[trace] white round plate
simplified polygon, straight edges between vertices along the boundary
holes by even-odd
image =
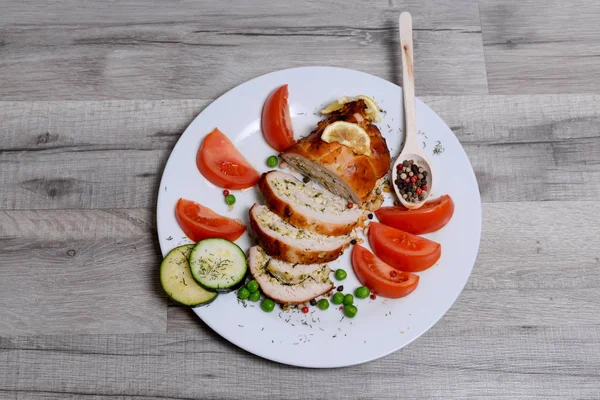
[[[416,101],[417,124],[425,149],[436,171],[433,197],[449,194],[455,202],[455,212],[451,221],[442,230],[425,236],[442,244],[442,256],[437,264],[422,273],[418,289],[405,298],[395,300],[380,298],[354,301],[360,311],[354,319],[344,318],[342,312],[333,304],[326,312],[312,306],[308,314],[295,311],[264,313],[258,303],[247,302],[246,307],[238,301],[235,292],[220,295],[210,305],[193,309],[197,315],[218,334],[238,346],[261,357],[290,365],[319,368],[348,366],[365,362],[384,356],[407,345],[432,327],[449,309],[465,286],[476,259],[481,235],[481,202],[476,178],[465,152],[448,126],[422,102]],[[157,217],[159,241],[163,255],[176,246],[190,242],[177,224],[174,211],[179,197],[196,201],[223,215],[248,221],[248,210],[253,203],[263,201],[257,188],[233,192],[238,200],[231,212],[225,204],[221,189],[208,182],[197,170],[195,162],[196,152],[204,137],[216,127],[226,134],[254,167],[261,173],[267,171],[266,158],[277,153],[265,143],[260,128],[261,111],[265,100],[271,91],[283,84],[289,84],[289,105],[296,139],[305,136],[317,125],[322,107],[340,96],[365,94],[372,97],[384,111],[379,126],[394,157],[398,154],[402,140],[401,128],[403,124],[400,87],[375,76],[353,70],[325,67],[305,67],[278,71],[251,80],[227,92],[199,114],[182,135],[173,150],[164,171],[158,196]],[[349,250],[331,265],[332,269],[343,268],[348,272],[348,278],[336,285],[344,284],[344,293],[352,292],[360,285],[353,273]],[[247,233],[235,242],[245,251],[252,245]],[[386,204],[393,204],[392,195],[387,193]],[[436,155],[432,153],[437,144],[442,152]]]

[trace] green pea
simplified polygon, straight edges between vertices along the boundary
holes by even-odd
[[[225,199],[226,204],[231,205],[235,204],[236,200],[235,196],[232,194],[230,194],[226,196]]]
[[[266,162],[268,166],[272,168],[277,166],[279,162],[278,159],[278,157],[273,155],[273,156],[268,157],[267,161]]]
[[[246,287],[249,291],[251,293],[257,292],[259,290],[259,286],[256,280],[250,280],[246,285]]]
[[[250,294],[249,290],[245,288],[241,288],[238,292],[238,298],[242,300],[249,299],[247,298],[251,295]]]
[[[343,293],[339,292],[337,292],[333,295],[332,300],[333,304],[338,305],[342,304],[344,300],[344,296]]]
[[[337,269],[335,273],[335,278],[340,281],[346,279],[347,275],[346,271],[342,269]]]
[[[257,291],[249,294],[248,300],[254,302],[256,302],[260,300],[261,295],[259,291]]]
[[[329,302],[328,300],[323,298],[324,299],[320,299],[317,304],[317,307],[322,310],[327,310],[329,307]]]
[[[354,301],[354,296],[351,294],[347,294],[344,296],[343,303],[345,305],[352,305]]]
[[[266,298],[262,301],[261,306],[261,308],[266,312],[272,312],[275,306],[275,302],[272,300],[268,298]]]
[[[360,299],[364,299],[368,297],[370,294],[370,290],[365,286],[360,286],[362,287],[358,287],[355,291],[355,296]]]
[[[356,315],[358,311],[357,307],[353,305],[345,305],[344,308],[344,314],[349,318],[354,318]]]

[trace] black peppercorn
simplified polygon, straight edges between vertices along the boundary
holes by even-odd
[[[368,214],[368,219],[372,220],[373,218],[373,214],[371,213]]]
[[[303,178],[303,182],[306,183],[310,182],[310,178],[308,176],[304,176]]]
[[[311,299],[313,300],[310,300],[310,305],[315,306],[317,305],[317,301],[315,299]]]
[[[394,182],[398,190],[399,196],[409,202],[415,202],[426,199],[426,195],[428,180],[427,181],[428,172],[414,160],[406,160],[402,162],[403,168],[399,169],[397,178]],[[420,194],[416,193],[418,192],[423,192]]]
[[[341,285],[337,287],[337,291],[340,292],[342,292],[344,289],[343,285]]]
[[[353,245],[356,245],[357,243],[358,242],[354,239],[352,239],[350,243]]]

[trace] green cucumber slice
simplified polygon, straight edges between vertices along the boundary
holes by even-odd
[[[223,292],[227,292],[235,289],[243,284],[248,269],[245,254],[239,246],[232,242],[225,239],[215,238],[202,240],[198,242],[190,254],[189,259],[190,269],[193,277],[200,285],[208,289]]]
[[[160,268],[160,280],[163,289],[169,297],[175,301],[184,305],[193,307],[210,303],[217,297],[217,292],[210,291],[197,284],[191,275],[188,258],[195,245],[193,244],[180,246],[175,248],[169,252],[162,262]]]

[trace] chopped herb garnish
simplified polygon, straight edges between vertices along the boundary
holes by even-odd
[[[433,154],[436,155],[442,154],[445,150],[445,149],[442,145],[440,141],[436,141],[436,144],[433,150]]]
[[[173,237],[171,236],[170,236],[165,239],[169,241],[173,239]]]
[[[185,278],[182,278],[182,283],[186,286],[188,286],[185,280]]]

